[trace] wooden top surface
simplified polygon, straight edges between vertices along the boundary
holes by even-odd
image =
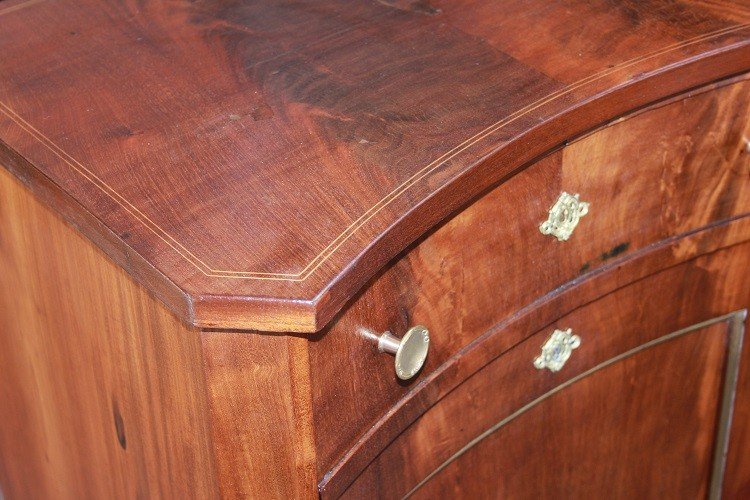
[[[566,140],[637,107],[701,84],[750,70],[750,1],[473,0],[157,1],[114,0],[0,0],[0,162],[55,207],[188,322],[197,326],[307,332],[319,330],[379,269],[422,234],[483,191]]]

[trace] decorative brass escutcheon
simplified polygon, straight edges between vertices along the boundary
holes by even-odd
[[[540,355],[534,359],[534,366],[540,370],[546,368],[553,372],[559,371],[565,364],[571,355],[573,350],[580,346],[581,340],[579,336],[573,334],[571,327],[563,331],[556,329],[542,347],[542,351]]]
[[[580,218],[586,215],[589,209],[589,203],[585,202],[579,200],[579,194],[572,195],[563,191],[549,211],[548,219],[542,223],[539,228],[542,234],[555,236],[560,241],[565,241],[569,239],[579,222]]]

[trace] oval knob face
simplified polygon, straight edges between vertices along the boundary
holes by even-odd
[[[395,362],[395,370],[399,379],[403,380],[407,380],[413,377],[423,366],[428,353],[430,340],[428,331],[424,326],[418,325],[408,330],[401,340],[400,345],[396,353]]]

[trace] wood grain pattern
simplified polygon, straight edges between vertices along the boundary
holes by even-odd
[[[6,171],[0,170],[0,400],[0,489],[8,499],[28,498],[317,498],[317,476],[306,339],[291,336],[201,331],[186,326],[91,243],[44,206]]]
[[[690,260],[701,254],[711,254],[722,248],[750,240],[750,218],[746,217],[741,220],[656,245],[623,259],[615,259],[584,280],[576,280],[530,303],[505,320],[495,325],[472,342],[452,355],[427,375],[421,375],[396,402],[388,402],[388,409],[379,414],[381,418],[361,424],[364,430],[352,446],[330,470],[322,472],[320,487],[324,498],[338,498],[369,464],[398,436],[425,412],[481,368],[528,337],[530,333],[551,324],[563,315],[594,301],[599,297],[612,292],[664,269]],[[342,384],[334,384],[341,393],[338,406],[322,406],[319,410],[331,414],[348,407]],[[361,399],[368,388],[362,380],[352,378],[348,385],[360,388],[357,393]],[[325,427],[320,425],[316,435],[320,442]],[[364,399],[362,406],[373,404]],[[345,439],[330,437],[341,443]],[[323,454],[319,452],[319,460],[325,459]],[[383,367],[384,377],[388,373]],[[741,267],[737,272],[744,273]]]
[[[421,388],[422,380],[446,369],[448,379],[457,354],[486,332],[527,311],[531,304],[560,288],[584,280],[626,258],[646,254],[654,244],[750,214],[750,155],[743,151],[743,139],[750,131],[750,82],[742,79],[726,86],[706,88],[672,102],[646,109],[601,128],[547,157],[490,192],[418,244],[380,275],[311,347],[315,400],[319,410],[316,421],[320,474],[347,477],[359,468],[348,463],[347,453],[364,446],[362,434],[373,432],[395,407],[407,406],[416,393],[424,390],[426,399],[432,398],[431,389]],[[391,361],[354,334],[359,326],[401,334],[416,323],[428,326],[433,341],[430,356],[420,377],[411,384],[395,385]],[[592,205],[569,241],[562,243],[540,233],[538,227],[561,190],[579,194]],[[681,261],[708,250],[706,245],[722,245],[722,236],[687,238],[672,248],[658,265]],[[367,367],[341,378],[339,361],[330,352],[347,352]],[[382,430],[385,434],[371,442],[386,443],[406,420],[393,419],[400,423]],[[745,222],[725,243],[741,241],[748,236]]]
[[[0,485],[7,498],[78,498],[211,497],[217,494],[198,332],[188,328],[88,241],[42,205],[5,170],[0,170],[0,395]]]
[[[680,498],[704,496],[708,488],[729,346],[729,321],[723,321],[642,350],[648,343],[674,332],[750,305],[750,292],[742,276],[750,266],[750,244],[745,243],[671,268],[621,288],[581,307],[563,303],[561,309],[572,311],[544,326],[538,333],[487,364],[430,407],[377,457],[344,495],[353,498],[400,498],[412,491],[417,499],[448,496],[534,498],[549,496],[572,498],[611,496],[622,498],[650,496],[659,492]],[[581,336],[583,343],[560,372],[537,371],[531,363],[553,328],[569,328]],[[447,466],[416,490],[412,489],[470,441],[516,411],[559,386],[565,389],[522,413]],[[641,349],[636,353],[595,371],[566,388],[563,384],[623,353]],[[730,482],[743,483],[750,475],[749,469],[733,469]],[[496,340],[518,328],[512,323],[492,334]],[[480,344],[472,347],[479,352],[485,347]],[[601,463],[618,464],[601,469]]]
[[[222,332],[204,332],[201,336],[205,361],[206,382],[208,386],[213,438],[216,449],[217,476],[223,498],[317,498],[316,456],[313,435],[308,366],[305,339],[285,336]]]
[[[76,213],[83,231],[100,244],[99,222],[117,236],[101,245],[110,253],[137,252],[135,279],[151,276],[146,286],[170,290],[157,296],[183,296],[166,303],[188,323],[208,327],[310,332],[321,329],[383,265],[435,224],[475,196],[563,142],[617,116],[670,95],[747,70],[750,53],[748,2],[592,1],[430,2],[218,2],[53,1],[23,5],[20,0],[5,0],[0,14],[0,145],[5,164],[37,190],[52,190],[58,211]]]
[[[511,497],[521,492],[529,497],[579,498],[583,497],[644,498],[658,492],[665,496],[706,498],[711,484],[711,462],[721,397],[728,336],[725,323],[636,353],[613,365],[605,367],[549,396],[484,439],[414,492],[409,498],[434,498],[435,494],[451,494],[475,498]],[[598,473],[602,462],[618,463],[604,474]],[[470,470],[474,479],[470,483],[461,480]],[[627,402],[636,399],[644,403],[627,407]],[[573,401],[587,401],[583,409]],[[518,360],[528,366],[528,359]],[[691,363],[681,362],[687,357]]]
[[[0,481],[7,497],[335,498],[341,495],[397,497],[429,478],[418,496],[489,496],[488,479],[499,478],[508,496],[547,495],[560,472],[571,495],[588,496],[614,486],[624,494],[705,492],[727,359],[727,330],[715,324],[643,352],[579,381],[572,378],[677,329],[748,307],[750,256],[750,4],[747,0],[507,0],[332,0],[308,1],[2,0],[0,6]],[[354,334],[360,326],[399,334],[420,322],[430,328],[433,348],[421,375],[409,382],[396,381],[391,359]],[[737,388],[736,413],[727,458],[726,495],[741,497],[750,489],[748,347],[746,343]],[[596,332],[560,374],[539,373],[530,366],[540,342],[554,325]],[[565,244],[539,233],[539,225],[563,189],[590,203],[590,212]],[[497,420],[572,379],[577,381],[449,464],[444,461]],[[581,491],[576,469],[555,469],[555,461],[582,463],[584,473],[598,476]],[[585,431],[560,437],[543,428],[585,422]],[[615,474],[604,470],[604,456],[620,456],[623,465]],[[544,442],[558,445],[556,459],[538,451]],[[596,440],[601,429],[608,430],[588,456],[581,443]],[[679,472],[667,478],[663,468],[680,458]],[[617,450],[619,432],[630,447]]]
[[[732,432],[727,455],[727,468],[724,489],[725,498],[744,498],[750,495],[750,474],[746,473],[750,470],[750,456],[748,456],[746,443],[750,442],[750,362],[743,362],[740,366],[740,372],[738,386],[735,399]],[[750,343],[747,336],[750,331],[750,323],[746,323],[746,336],[741,357],[743,361],[750,359]]]

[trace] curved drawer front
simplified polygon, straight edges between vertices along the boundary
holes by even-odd
[[[747,266],[750,242],[658,273],[606,296],[555,321],[469,377],[413,423],[375,459],[344,493],[346,498],[440,498],[457,496],[471,498],[604,498],[613,490],[631,498],[651,497],[655,491],[667,491],[676,498],[697,498],[721,487],[733,396],[736,389],[746,308],[750,303],[750,291],[741,280],[731,276],[740,265]],[[553,332],[574,333],[577,346],[557,370],[535,367],[534,359],[556,338]]]
[[[409,392],[473,340],[562,286],[583,280],[627,258],[646,252],[656,244],[750,214],[750,156],[747,145],[750,129],[750,82],[741,78],[663,103],[608,125],[574,141],[498,186],[408,251],[393,266],[379,276],[311,348],[312,376],[316,389],[314,402],[321,476],[341,462],[358,439]],[[416,324],[425,325],[430,331],[430,351],[424,370],[408,382],[398,382],[392,360],[355,334],[362,326],[377,332],[389,331],[401,335]],[[706,251],[700,238],[674,245],[672,256],[676,261]],[[329,356],[332,352],[348,353],[348,364]]]

